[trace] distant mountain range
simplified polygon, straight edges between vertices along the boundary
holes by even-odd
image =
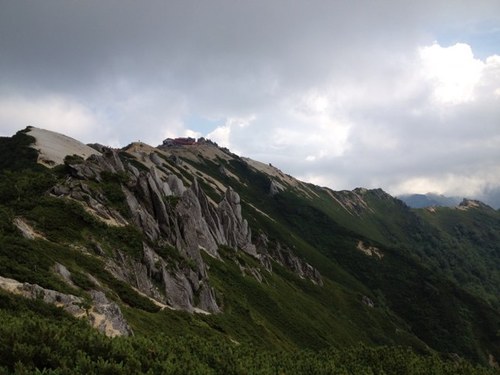
[[[450,207],[454,207],[459,205],[463,198],[457,197],[448,197],[443,195],[432,193],[425,194],[408,194],[396,196],[401,200],[406,203],[409,207],[416,208],[423,208],[435,206]]]

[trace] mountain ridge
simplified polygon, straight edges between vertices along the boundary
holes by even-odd
[[[238,156],[204,139],[189,145],[162,145],[156,148],[137,142],[117,150],[94,143],[92,155],[75,152],[50,163],[49,153],[26,149],[36,143],[30,134],[48,131],[26,129],[13,137],[0,139],[2,149],[15,152],[18,160],[0,165],[3,178],[0,186],[1,242],[4,246],[0,276],[39,285],[50,290],[82,297],[92,303],[91,295],[95,290],[117,305],[135,334],[143,335],[174,328],[170,323],[177,320],[185,331],[273,348],[320,348],[326,345],[381,344],[409,346],[421,352],[454,353],[484,363],[499,357],[498,275],[498,212],[473,201],[464,202],[465,211],[442,208],[413,210],[381,189],[359,189],[338,192],[296,180],[275,167]],[[55,261],[66,269],[66,280],[54,271]],[[43,153],[45,166],[35,164]],[[186,319],[182,312],[197,313]],[[36,266],[37,274],[24,265]],[[40,237],[28,237],[32,231]]]
[[[458,206],[463,198],[455,197],[448,197],[441,194],[431,193],[427,193],[425,194],[410,194],[398,195],[397,197],[403,201],[409,206],[413,208],[425,208],[434,206],[438,206],[453,207]]]

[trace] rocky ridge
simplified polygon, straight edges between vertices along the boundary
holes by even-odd
[[[200,311],[214,313],[221,311],[217,301],[215,291],[210,284],[206,265],[201,252],[220,259],[219,247],[223,246],[246,253],[258,260],[265,270],[272,272],[271,262],[275,261],[301,276],[321,285],[322,281],[319,272],[279,244],[271,248],[261,242],[257,247],[248,223],[243,217],[240,196],[230,187],[212,178],[211,185],[219,191],[225,189],[219,202],[208,196],[200,184],[192,167],[188,174],[181,158],[143,144],[132,144],[122,151],[95,144],[91,147],[97,151],[85,160],[75,156],[64,159],[70,177],[51,189],[49,193],[62,199],[69,199],[79,202],[97,219],[111,226],[123,226],[132,225],[140,229],[144,236],[140,259],[132,257],[117,249],[112,256],[102,255],[109,271],[147,296],[162,304],[191,312]],[[124,200],[122,209],[113,206],[100,185],[112,181]],[[203,145],[214,155],[227,155],[214,145]],[[250,274],[262,282],[261,272],[257,269]],[[162,254],[162,249],[167,249],[175,255],[165,258]]]

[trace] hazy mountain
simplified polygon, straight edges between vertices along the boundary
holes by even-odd
[[[404,202],[409,206],[413,208],[423,208],[435,206],[451,207],[455,207],[461,202],[462,198],[456,197],[448,197],[443,195],[433,193],[429,193],[425,194],[408,194],[396,196]]]
[[[476,368],[469,363],[492,364],[500,357],[500,274],[500,213],[477,201],[465,200],[455,207],[433,207],[415,210],[381,190],[335,191],[299,181],[268,164],[241,157],[207,140],[176,139],[157,147],[135,142],[119,150],[96,144],[86,146],[76,140],[43,129],[28,128],[9,138],[0,138],[0,343],[0,370],[5,372],[59,369],[60,373],[337,373],[491,373],[485,368]],[[114,341],[103,335],[124,337]]]

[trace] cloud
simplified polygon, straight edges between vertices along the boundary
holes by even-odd
[[[357,186],[381,187],[392,192],[437,190],[441,193],[478,194],[496,191],[500,180],[495,161],[499,159],[500,58],[498,49],[500,2],[492,0],[470,1],[425,0],[416,2],[394,1],[258,1],[237,2],[226,0],[199,2],[189,0],[149,1],[118,0],[74,2],[49,0],[30,2],[15,1],[4,4],[0,16],[0,77],[0,134],[9,135],[31,123],[67,133],[87,142],[123,145],[136,140],[158,145],[165,137],[205,135],[235,152],[277,165],[287,173],[337,189],[350,189]]]
[[[422,63],[422,73],[425,79],[429,80],[433,88],[434,93],[434,98],[442,103],[458,104],[473,100],[473,95],[476,87],[481,78],[481,73],[484,71],[485,63],[473,57],[472,49],[469,45],[461,43],[456,44],[447,48],[441,47],[438,43],[418,49]]]
[[[3,135],[10,135],[30,125],[63,133],[86,143],[98,142],[115,147],[121,147],[131,142],[140,140],[155,145],[160,144],[162,140],[168,137],[177,136],[188,131],[185,127],[182,118],[186,111],[186,104],[182,95],[166,90],[153,90],[131,86],[122,82],[110,86],[109,90],[99,90],[90,98],[74,97],[67,95],[51,93],[33,96],[9,95],[5,93],[0,96],[0,130]],[[169,101],[169,105],[165,106],[165,101]]]
[[[218,127],[211,132],[207,134],[207,138],[208,138],[216,142],[219,146],[228,148],[231,147],[230,139],[231,127],[227,125],[223,125]]]
[[[249,126],[256,118],[253,114],[252,116],[237,118],[228,118],[223,125],[218,126],[212,131],[206,135],[207,138],[212,140],[216,142],[219,146],[229,148],[233,152],[240,154],[241,152],[238,147],[238,142],[233,142],[231,136],[234,131],[239,129],[243,129]]]
[[[92,106],[100,108],[99,115],[102,121],[114,130],[113,135],[119,144],[124,145],[137,140],[154,145],[160,144],[164,138],[186,135],[188,131],[184,124],[183,118],[187,112],[187,103],[183,94],[175,91],[158,87],[150,88],[127,83],[114,88],[111,92],[97,92],[92,100]]]
[[[19,97],[0,98],[0,122],[2,125],[2,131],[6,134],[13,134],[17,131],[24,128],[29,125],[43,128],[64,133],[73,137],[90,142],[89,135],[98,131],[99,127],[98,122],[93,113],[83,106],[78,102],[69,100],[65,98],[56,96],[48,96],[46,97],[38,97],[34,99]]]
[[[498,120],[500,116],[499,98],[494,94],[500,83],[498,56],[492,56],[484,60],[475,59],[469,46],[461,44],[445,47],[435,44],[418,48],[419,55],[413,67],[416,77],[422,77],[418,85],[409,85],[414,89],[402,101],[394,98],[373,108],[367,108],[362,100],[356,111],[358,120],[352,134],[366,134],[353,143],[353,150],[361,153],[358,158],[366,162],[355,173],[368,176],[364,181],[366,185],[384,184],[392,193],[425,192],[433,191],[447,194],[472,196],[479,195],[486,185],[499,186],[500,171],[498,167],[500,139]]]
[[[411,192],[435,192],[456,195],[477,196],[482,194],[485,186],[500,186],[500,172],[496,161],[500,159],[500,134],[498,126],[500,115],[499,98],[495,93],[500,85],[498,59],[495,55],[483,60],[474,57],[470,46],[462,44],[445,47],[435,43],[427,46],[415,47],[414,51],[403,56],[394,56],[391,60],[405,63],[387,67],[387,61],[372,61],[372,70],[390,69],[387,73],[364,78],[362,82],[355,78],[337,85],[309,88],[301,93],[293,93],[283,98],[272,113],[263,113],[250,127],[243,129],[231,128],[231,142],[245,153],[280,166],[286,171],[306,180],[339,189],[350,189],[356,186],[375,187],[381,186],[395,194]],[[450,71],[445,68],[452,62]]]

